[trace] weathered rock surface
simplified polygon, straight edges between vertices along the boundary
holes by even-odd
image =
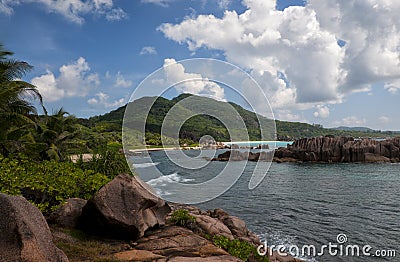
[[[305,138],[297,140],[286,148],[279,148],[275,153],[275,159],[273,160],[279,161],[279,159],[288,158],[297,159],[298,161],[313,162],[391,162],[400,162],[399,158],[400,138],[395,138],[382,141],[378,141],[369,139],[356,140],[351,137],[337,137],[327,136],[323,137]]]
[[[158,259],[162,259],[166,257],[159,255],[158,255],[146,250],[137,250],[136,249],[132,250],[124,251],[114,254],[114,257],[122,261],[142,261],[140,262],[149,261],[155,261]]]
[[[242,161],[246,160],[253,161],[272,161],[273,157],[273,151],[265,152],[265,151],[253,153],[254,152],[245,151],[233,150],[229,150],[217,156],[217,157],[212,159],[212,161]]]
[[[242,261],[232,256],[227,255],[225,256],[220,256],[200,257],[176,257],[166,260],[169,262],[215,262],[213,261],[220,262],[238,262]]]
[[[167,227],[149,232],[143,237],[138,240],[135,249],[138,250],[145,250],[162,257],[152,261],[240,261],[240,260],[230,255],[225,251],[215,246],[208,240],[196,234],[190,230],[182,227],[174,226],[167,226]]]
[[[234,216],[229,215],[228,213],[223,210],[218,208],[219,209],[213,209],[215,210],[209,212],[210,216],[216,218],[222,222],[230,231],[234,238],[249,242],[254,244],[257,245],[261,244],[259,237],[250,231],[248,229],[245,222],[239,218]]]
[[[0,194],[0,255],[0,261],[4,262],[21,261],[31,262],[41,261],[58,262],[69,261],[63,252],[56,247],[53,243],[51,232],[41,212],[24,198],[16,196],[9,196],[4,194]]]
[[[201,229],[202,233],[213,236],[216,235],[221,235],[226,237],[231,240],[235,239],[234,238],[230,230],[224,223],[217,219],[209,216],[207,215],[199,215],[191,214],[195,217],[196,221],[196,226],[197,226]]]
[[[79,222],[79,227],[83,230],[91,234],[99,234],[121,239],[136,239],[143,236],[147,229],[164,225],[166,216],[171,210],[168,204],[163,200],[151,193],[151,188],[136,176],[135,177],[125,174],[118,176],[99,190],[88,202],[84,207]]]
[[[76,228],[77,226],[78,221],[82,213],[82,211],[83,207],[87,204],[87,200],[76,198],[72,198],[67,200],[65,204],[60,207],[51,214],[50,215],[48,219],[49,223],[53,223],[61,226],[67,228]]]
[[[216,219],[212,220],[208,219],[203,221],[205,224],[206,220],[209,224],[201,226],[204,228],[211,228],[216,222],[214,221],[216,220],[220,221],[229,231],[233,238],[241,240],[246,241],[253,244],[257,247],[261,244],[259,237],[250,231],[247,227],[244,221],[237,217],[230,215],[222,209],[218,208],[213,210],[203,211],[196,207],[188,205],[180,204],[171,204],[172,210],[183,209],[188,211],[192,216],[196,217],[196,224],[198,217],[205,217],[207,216]],[[291,256],[281,256],[276,252],[272,252],[272,256],[269,257],[271,262],[301,262],[302,260],[294,258]],[[240,260],[230,260],[232,257],[220,256],[216,259],[215,255],[210,257],[214,259],[215,260],[206,260],[210,258],[208,257],[204,258],[205,260],[195,260],[195,258],[192,260],[179,260],[174,260],[179,258],[177,257],[172,258],[167,261],[242,261]],[[200,233],[205,233],[209,235],[215,235],[213,231],[204,232],[204,230],[200,229]],[[194,231],[198,232],[198,228],[193,228]],[[220,231],[216,235],[221,235]],[[224,260],[217,260],[222,259]]]
[[[288,145],[287,148],[280,148],[276,150],[273,157],[273,161],[278,162],[341,162],[400,162],[400,137],[379,141],[368,139],[356,140],[351,137],[340,137],[326,136],[324,137],[303,138],[295,141],[292,145]],[[272,158],[272,152],[244,152],[237,150],[230,150],[218,155],[213,161],[264,161],[270,161]]]

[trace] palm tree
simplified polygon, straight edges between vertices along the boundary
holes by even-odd
[[[65,152],[71,142],[71,139],[76,135],[75,128],[76,118],[72,116],[62,108],[58,110],[53,112],[53,114],[49,116],[45,116],[42,120],[45,121],[39,125],[38,131],[40,138],[37,140],[47,144],[47,149],[43,153],[43,159],[52,159],[57,161],[62,160],[65,156],[60,152]]]
[[[35,107],[32,103],[33,100],[38,100],[45,113],[47,113],[43,105],[42,97],[35,86],[19,79],[34,68],[26,62],[21,61],[9,58],[14,54],[7,50],[0,43],[0,130],[0,153],[6,155],[15,151],[20,151],[23,146],[24,142],[30,142],[32,136],[28,134],[30,129],[36,126],[34,119],[37,115],[37,111]]]

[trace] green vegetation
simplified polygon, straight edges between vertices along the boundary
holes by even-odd
[[[269,260],[267,256],[263,256],[259,255],[255,246],[245,241],[237,240],[239,239],[230,240],[224,236],[214,236],[212,237],[208,236],[209,239],[212,240],[215,245],[225,250],[230,254],[244,261],[253,261],[268,262]]]
[[[77,161],[76,165],[84,170],[91,170],[97,173],[100,173],[104,175],[109,179],[113,179],[116,175],[124,173],[130,173],[130,170],[124,155],[118,151],[113,150],[107,149],[102,149],[94,151],[92,160],[85,161],[81,158]]]
[[[37,111],[30,100],[36,98],[42,106],[42,98],[35,86],[23,81],[18,80],[33,68],[26,62],[16,60],[9,58],[13,53],[4,49],[0,43],[0,127],[0,154],[6,155],[17,151],[27,143],[29,144],[33,140],[31,130],[37,127],[35,120],[37,116]]]
[[[331,135],[338,136],[369,137],[392,137],[400,134],[395,132],[374,130],[362,128],[352,128],[332,129],[324,128],[320,125],[276,120],[276,136],[278,140],[293,140],[299,138]],[[189,145],[196,144],[203,135],[210,135],[218,141],[230,141],[230,135],[227,129],[218,119],[204,114],[191,117],[184,123],[179,133],[179,145],[185,144]],[[183,99],[192,95],[182,94],[177,97],[170,100],[161,97],[155,98],[144,97],[134,102],[139,108],[144,107],[149,103],[154,103],[147,118],[146,126],[145,141],[147,145],[151,145],[158,146],[162,145],[161,132],[161,127],[164,119],[168,111]],[[264,136],[273,138],[268,129],[272,125],[270,120],[249,111],[234,103],[229,103],[217,101],[204,97],[199,97],[191,96],[201,100],[201,106],[209,105],[220,110],[221,114],[230,116],[231,112],[227,109],[227,104],[233,107],[239,114],[246,126],[250,140],[257,141],[261,139],[260,129],[260,125],[268,128],[264,132]],[[89,125],[95,126],[108,124],[114,126],[109,131],[117,132],[121,130],[124,113],[126,109],[126,105],[104,115],[93,117],[88,120]],[[132,119],[123,126],[129,130],[126,135],[130,135],[128,143],[134,148],[134,144],[138,146],[142,143],[141,131],[137,130],[140,116]],[[200,110],[193,105],[183,105],[179,104],[181,115],[192,114],[192,111]],[[168,136],[163,139],[169,144],[173,144],[174,140]],[[230,131],[235,134],[235,129]]]
[[[305,123],[283,121],[275,120],[278,134],[278,138],[281,140],[289,140],[306,137],[313,137],[330,135],[339,136],[347,136],[364,138],[368,137],[381,138],[399,136],[400,134],[399,132],[385,131],[358,128],[352,129],[354,128],[332,129],[324,128],[320,125],[316,124],[313,125]]]
[[[108,146],[113,148],[122,147],[121,128],[121,119],[115,122],[111,121],[95,122],[85,119],[77,119],[61,108],[48,115],[46,110],[43,105],[42,97],[35,86],[20,80],[23,76],[34,67],[25,62],[16,60],[12,58],[13,53],[4,49],[0,43],[0,127],[0,154],[6,157],[20,157],[24,155],[36,161],[47,160],[66,161],[71,154],[91,153],[99,148],[104,148]],[[39,115],[37,110],[34,106],[34,102],[38,102],[45,115]]]
[[[49,115],[43,105],[42,98],[36,87],[26,82],[19,80],[33,67],[25,62],[16,60],[11,57],[13,53],[4,49],[0,43],[0,186],[0,192],[12,195],[22,195],[45,213],[52,211],[69,198],[76,197],[88,199],[101,187],[120,173],[130,173],[123,153],[122,152],[121,125],[106,122],[92,124],[88,121],[77,119],[61,108]],[[84,162],[83,160],[72,163],[69,158],[73,154],[82,154],[84,153],[92,153],[94,157],[90,161]],[[34,105],[35,100],[38,103],[45,115],[39,115]]]
[[[175,224],[176,225],[184,227],[188,226],[190,223],[194,223],[196,218],[191,215],[190,215],[188,211],[183,209],[178,209],[171,214],[171,222]]]
[[[37,206],[39,209],[45,213],[55,209],[67,199],[76,197],[85,199],[89,199],[98,189],[109,181],[111,179],[104,175],[91,170],[83,170],[73,163],[67,162],[57,162],[53,160],[49,161],[33,162],[27,159],[13,159],[0,157],[0,168],[1,172],[0,181],[0,192],[12,195],[22,195]]]

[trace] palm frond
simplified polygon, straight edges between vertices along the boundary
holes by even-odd
[[[1,61],[0,59],[0,81],[13,81],[17,79],[21,78],[27,73],[33,69],[33,67],[26,62],[16,60],[12,59],[7,59],[9,60]]]

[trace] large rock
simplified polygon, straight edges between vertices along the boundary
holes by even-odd
[[[367,162],[371,163],[384,162],[389,162],[392,161],[388,158],[384,156],[379,155],[370,153],[365,153],[364,156],[364,161]]]
[[[296,158],[301,161],[310,161],[315,162],[319,161],[326,162],[340,162],[343,156],[343,152],[342,148],[346,143],[350,144],[355,140],[351,137],[338,137],[327,136],[323,137],[304,138],[297,140],[291,145],[287,148],[292,152],[292,157]],[[277,153],[276,156],[280,156],[280,153]]]
[[[83,207],[87,204],[87,200],[76,198],[72,198],[67,200],[65,204],[60,207],[51,214],[48,219],[49,223],[53,223],[61,226],[67,228],[76,228],[80,217],[81,216]]]
[[[164,256],[158,255],[146,250],[138,250],[134,249],[132,250],[124,251],[114,254],[114,257],[120,261],[139,261],[141,262],[154,261],[165,258]]]
[[[57,262],[69,261],[63,252],[54,245],[51,233],[46,221],[41,212],[24,198],[16,196],[10,196],[0,193],[0,261],[9,262],[17,261],[34,262],[38,261]]]
[[[174,257],[170,259],[166,260],[169,262],[239,262],[243,261],[235,257],[227,255],[223,256],[219,256],[199,257]]]
[[[272,161],[273,157],[273,151],[265,152],[265,151],[253,153],[254,152],[245,151],[233,150],[229,150],[225,152],[220,154],[215,158],[212,159],[212,161],[260,161]]]
[[[152,189],[148,186],[136,176],[135,177],[125,174],[118,176],[99,190],[88,202],[84,207],[82,211],[82,215],[79,222],[79,227],[86,232],[93,234],[99,234],[121,239],[136,239],[142,236],[147,229],[159,226],[165,224],[165,219],[167,215],[171,210],[167,203],[152,193]]]
[[[238,217],[229,215],[228,213],[223,210],[219,208],[218,208],[211,211],[209,211],[210,216],[214,218],[216,218],[224,224],[230,231],[234,237],[235,239],[239,239],[256,245],[260,245],[261,243],[258,236],[250,231],[247,227],[245,222],[239,218]]]
[[[201,231],[205,234],[213,236],[219,236],[221,235],[226,237],[231,240],[235,239],[234,238],[231,232],[227,226],[224,223],[217,219],[211,217],[207,215],[197,215],[191,214],[195,217],[196,225],[200,230]]]
[[[230,255],[222,249],[215,246],[208,240],[196,234],[190,230],[182,227],[174,226],[168,226],[163,228],[152,231],[148,231],[145,236],[139,239],[135,248],[137,250],[145,250],[157,255],[161,256],[165,259],[158,259],[153,261],[240,261],[240,260]]]
[[[400,162],[400,138],[396,138],[380,141],[369,139],[356,140],[351,137],[338,137],[326,136],[324,137],[303,138],[297,140],[286,148],[280,148],[276,150],[274,160],[277,162],[293,161],[293,160],[309,162],[390,162]]]
[[[246,160],[248,159],[250,154],[249,153],[248,151],[244,152],[242,152],[238,150],[230,150],[218,155],[218,157],[211,160],[224,161],[241,161]]]

